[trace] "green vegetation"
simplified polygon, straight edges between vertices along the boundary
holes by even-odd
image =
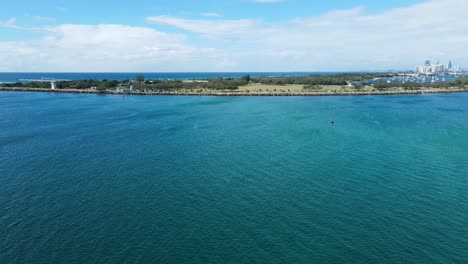
[[[467,89],[468,85],[468,77],[460,77],[456,80],[452,82],[428,83],[418,83],[414,82],[398,83],[394,82],[390,83],[384,82],[375,83],[374,85],[368,85],[365,81],[371,79],[381,77],[392,77],[392,74],[382,73],[342,73],[338,74],[320,74],[304,76],[262,77],[251,77],[249,74],[239,78],[214,78],[203,80],[145,80],[144,75],[137,75],[134,81],[126,80],[121,81],[113,80],[87,80],[61,81],[56,83],[57,88],[61,89],[80,90],[91,90],[95,89],[98,92],[106,92],[111,91],[128,92],[131,85],[137,84],[135,88],[135,92],[178,92],[183,93],[188,92],[193,93],[214,92],[219,91],[243,93],[291,93],[314,92],[345,92],[400,91],[404,90],[409,91],[427,89],[444,90],[455,88]],[[50,82],[17,82],[15,83],[0,83],[0,87],[11,88],[15,87],[22,88],[50,89]]]
[[[241,78],[245,81],[245,82],[250,83],[251,80],[251,76],[250,75],[246,75]]]
[[[323,86],[319,85],[306,85],[302,88],[305,90],[312,91],[319,91],[323,89]]]
[[[295,84],[299,84],[308,86],[321,85],[347,85],[348,82],[353,82],[357,81],[362,82],[367,79],[371,79],[379,77],[391,77],[391,74],[381,73],[341,73],[337,74],[326,74],[303,76],[296,76],[274,77],[263,77],[253,78],[252,82],[264,84],[269,85],[278,85]]]
[[[468,87],[468,77],[460,77],[455,80],[456,81],[448,82],[423,83],[408,82],[404,83],[394,83],[380,82],[374,84],[374,88],[380,91],[397,88],[402,88],[405,90],[418,90],[430,88],[439,89],[447,89],[452,87],[463,88]]]
[[[239,79],[235,78],[224,78],[210,79],[205,83],[200,86],[203,88],[213,89],[226,90],[234,90],[239,88],[239,86],[247,85],[248,84],[250,80],[250,76],[246,77],[240,78]]]
[[[141,86],[141,85],[145,80],[144,75],[140,75],[142,74],[136,76],[136,81],[139,85],[140,88]]]
[[[466,87],[464,88],[468,87],[468,77],[464,76],[466,77],[462,77],[456,78],[458,79],[454,81],[454,84],[458,87]]]
[[[48,82],[32,82],[24,83],[20,82],[16,82],[14,83],[0,83],[0,87],[10,88],[17,87],[37,88],[49,89],[51,86],[52,85]]]
[[[115,80],[104,80],[97,85],[97,89],[104,90],[116,88],[119,84],[119,82]]]

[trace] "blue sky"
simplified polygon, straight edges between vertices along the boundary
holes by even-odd
[[[390,1],[350,0],[307,1],[303,0],[243,0],[213,1],[145,0],[123,1],[58,1],[19,0],[3,2],[0,17],[0,71],[237,71],[324,71],[405,69],[414,66],[426,58],[458,61],[460,65],[468,62],[468,57],[456,52],[468,44],[468,39],[462,37],[466,18],[460,10],[468,7],[465,0],[394,0]]]
[[[418,0],[393,0],[389,1],[353,0],[321,0],[317,1],[305,0],[274,1],[261,3],[251,0],[214,0],[210,1],[202,0],[193,1],[171,0],[143,0],[121,1],[101,0],[61,1],[19,0],[17,1],[5,1],[2,5],[2,11],[0,15],[0,20],[6,20],[12,17],[23,20],[27,23],[35,23],[34,17],[37,16],[53,18],[63,23],[119,23],[135,25],[145,25],[145,16],[162,15],[182,16],[192,18],[200,17],[205,13],[215,13],[229,19],[260,17],[268,21],[284,20],[300,16],[314,16],[335,9],[348,9],[358,6],[365,6],[369,12],[382,11],[389,8],[402,7],[424,1]]]

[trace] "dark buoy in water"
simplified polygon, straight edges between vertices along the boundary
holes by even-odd
[[[331,124],[335,124],[335,120],[334,122],[332,119]]]

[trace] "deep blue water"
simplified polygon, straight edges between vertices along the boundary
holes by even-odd
[[[101,80],[105,79],[114,80],[126,80],[124,79],[134,80],[138,74],[143,74],[146,79],[195,79],[218,78],[229,78],[227,77],[236,78],[249,74],[256,77],[261,76],[302,76],[312,74],[312,72],[198,72],[194,72],[154,73],[102,73],[55,73],[51,72],[41,73],[36,72],[32,73],[10,72],[0,72],[0,82],[16,82],[22,79],[34,79],[49,78],[69,80],[79,80],[90,79]],[[330,74],[328,73],[320,73],[323,74]]]
[[[346,97],[213,97],[127,96],[0,92],[0,263],[468,263],[468,94]]]

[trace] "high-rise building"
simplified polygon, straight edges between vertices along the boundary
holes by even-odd
[[[438,59],[436,64],[431,64],[431,60],[425,60],[424,65],[418,66],[415,68],[414,72],[419,74],[432,75],[446,73],[457,73],[462,72],[462,69],[458,67],[454,67],[451,60],[447,65],[442,64],[441,65],[439,60]]]

